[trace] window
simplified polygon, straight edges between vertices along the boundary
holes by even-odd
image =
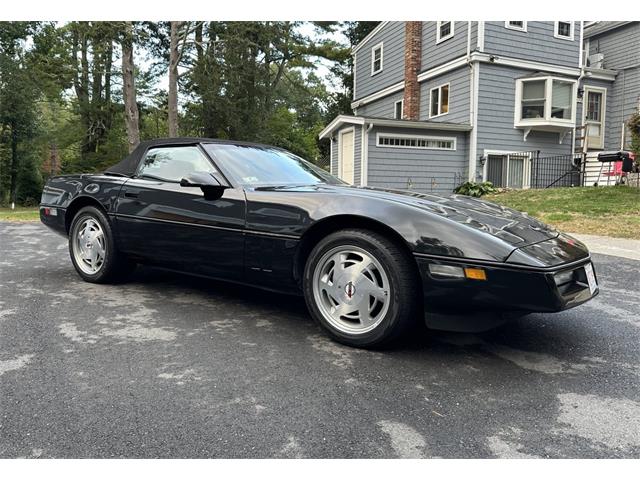
[[[179,147],[167,147],[150,149],[146,154],[143,161],[139,167],[137,177],[146,177],[169,182],[178,182],[189,174],[197,171],[208,172],[216,172],[215,168],[197,146],[183,146]]]
[[[514,30],[526,32],[527,30],[527,22],[525,21],[506,21],[505,23],[505,27],[509,29]]]
[[[436,35],[437,33],[436,43],[442,42],[454,36],[454,21],[437,21],[437,28]]]
[[[557,38],[572,40],[574,39],[574,22],[570,21],[555,21],[555,27],[554,36]]]
[[[584,98],[585,122],[587,142],[588,148],[604,148],[604,121],[606,89],[591,87],[586,87]]]
[[[573,82],[562,81],[558,80],[552,80],[552,91],[551,114],[552,118],[571,120],[572,116],[572,109],[573,101],[572,97],[573,87]]]
[[[403,117],[403,100],[399,100],[394,103],[394,119],[402,119]]]
[[[205,150],[239,182],[244,185],[305,185],[322,183],[337,184],[343,183],[321,168],[308,162],[293,154],[275,147],[225,144],[210,143],[204,145]]]
[[[393,134],[388,134],[378,133],[377,138],[377,145],[381,147],[404,148],[426,149],[435,150],[456,150],[456,139],[453,137],[439,137]]]
[[[516,103],[515,126],[530,126],[541,125],[563,127],[569,126],[575,122],[575,101],[576,81],[554,77],[538,77],[530,79],[520,79],[516,81]]]
[[[545,98],[546,80],[541,80],[539,81],[528,81],[523,84],[522,95],[522,119],[535,118],[543,118],[545,114]]]
[[[530,175],[530,154],[526,153],[514,153],[488,152],[486,161],[484,174],[485,180],[491,182],[495,187],[502,188],[528,188]]]
[[[430,97],[431,101],[430,114],[430,118],[446,114],[449,112],[449,84],[445,84],[435,88],[431,89],[431,93]]]
[[[380,43],[372,48],[372,52],[371,56],[372,60],[371,69],[371,75],[374,75],[380,72],[383,68],[383,43]]]

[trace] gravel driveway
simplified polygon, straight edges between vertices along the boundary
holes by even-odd
[[[65,240],[37,224],[0,223],[0,457],[492,457],[515,458],[552,457],[640,457],[640,261],[593,255],[603,293],[578,309],[552,315],[532,315],[482,335],[427,332],[392,350],[374,352],[342,347],[326,338],[308,316],[302,300],[146,268],[139,269],[129,283],[113,287],[83,283],[72,268]]]

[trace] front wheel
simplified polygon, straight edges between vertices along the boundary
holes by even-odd
[[[419,283],[412,258],[393,242],[378,233],[360,229],[350,229],[336,232],[323,239],[312,251],[306,263],[303,285],[306,302],[313,317],[335,340],[348,345],[359,347],[378,347],[397,339],[415,322],[419,295]]]
[[[77,272],[85,281],[93,283],[107,283],[120,280],[135,268],[135,264],[127,259],[116,247],[111,226],[105,214],[97,208],[91,206],[87,206],[78,211],[72,222],[69,233],[69,250],[72,262]]]

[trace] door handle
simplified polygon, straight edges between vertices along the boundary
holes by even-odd
[[[127,191],[125,191],[124,194],[125,197],[128,198],[138,198],[138,193],[131,192]]]

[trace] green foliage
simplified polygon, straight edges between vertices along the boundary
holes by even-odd
[[[482,182],[482,183],[467,181],[454,189],[454,193],[459,194],[475,197],[480,197],[488,194],[495,193],[497,190],[491,182]]]
[[[635,163],[640,166],[640,113],[635,113],[627,120],[627,125],[631,133],[631,149],[635,155]]]
[[[327,144],[319,142],[317,136],[326,122],[339,113],[350,113],[353,80],[351,48],[376,26],[378,22],[313,22],[315,32],[330,34],[341,30],[349,40],[345,45],[337,43],[331,35],[307,35],[309,23],[282,21],[254,22],[200,22],[183,22],[180,30],[179,133],[185,136],[204,136],[262,142],[282,147],[319,164],[325,163],[329,155]],[[127,152],[122,85],[121,62],[124,22],[75,22],[0,22],[0,204],[8,204],[12,198],[24,204],[37,203],[52,158],[57,157],[62,173],[97,172],[121,159]],[[167,136],[168,99],[163,79],[167,73],[169,54],[169,22],[134,22],[134,55],[140,136],[142,140]],[[325,80],[314,73],[321,59],[336,80],[337,92],[328,92]]]

